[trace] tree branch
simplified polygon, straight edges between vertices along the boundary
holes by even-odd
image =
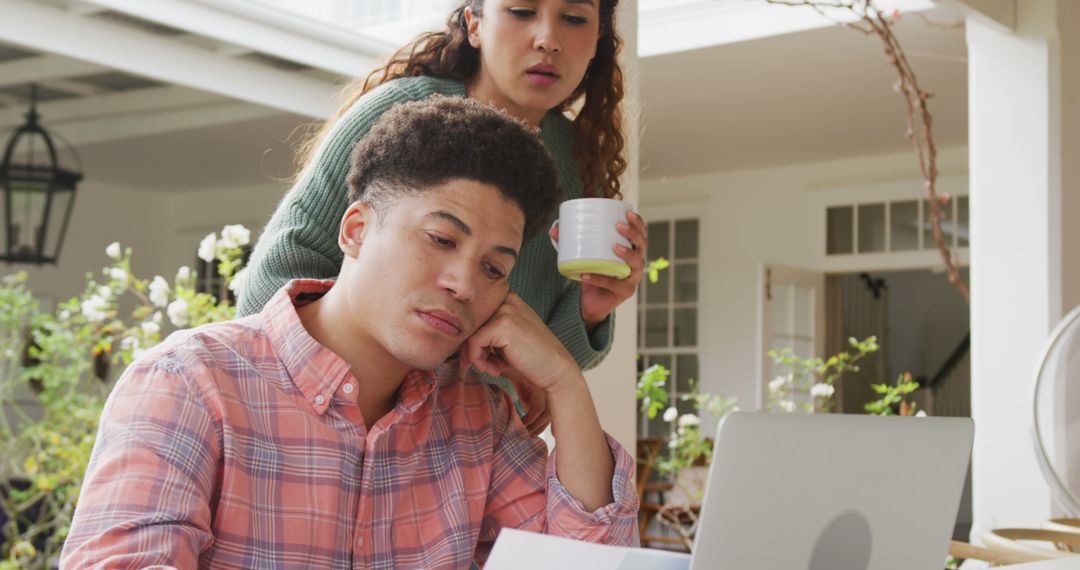
[[[957,257],[947,243],[941,227],[941,206],[948,202],[948,196],[940,196],[937,191],[937,151],[933,136],[933,118],[929,110],[928,101],[933,95],[919,86],[917,78],[899,41],[893,32],[892,25],[899,17],[898,11],[887,16],[878,9],[872,0],[856,0],[848,2],[821,0],[764,0],[771,4],[801,7],[812,7],[824,16],[836,21],[825,13],[826,9],[847,9],[859,18],[863,25],[837,22],[847,27],[878,36],[883,44],[887,61],[897,72],[898,80],[894,89],[904,97],[906,109],[906,136],[913,143],[929,205],[929,219],[932,235],[946,268],[949,281],[958,289],[966,303],[970,303],[970,293],[967,285],[963,280],[956,262]]]

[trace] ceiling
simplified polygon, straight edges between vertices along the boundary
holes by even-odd
[[[653,178],[796,163],[899,151],[912,148],[904,135],[906,127],[905,103],[892,89],[897,76],[884,57],[880,40],[851,29],[832,27],[648,58],[641,61],[643,135],[641,149],[642,177]],[[918,16],[903,19],[894,27],[923,88],[935,93],[930,104],[938,147],[965,144],[967,132],[967,74],[964,29],[932,26]]]
[[[249,48],[233,46],[169,28],[153,29],[154,23],[118,16],[98,6],[85,14],[112,37],[135,26],[135,34],[154,35],[155,44],[175,42],[178,57],[197,49],[215,54],[201,69],[223,59],[237,60],[234,68],[222,67],[221,74],[258,72],[282,85],[308,82],[314,89],[278,95],[290,103],[307,97],[303,113],[285,112],[266,94],[265,105],[251,101],[265,94],[223,93],[168,81],[153,66],[118,69],[4,41],[0,33],[0,132],[19,124],[30,79],[42,86],[42,113],[45,126],[73,140],[88,180],[134,188],[165,192],[267,183],[278,184],[290,174],[293,146],[302,137],[293,130],[311,121],[307,117],[333,109],[328,96],[322,101],[319,89],[332,94],[338,75]],[[830,27],[643,59],[640,64],[642,115],[641,165],[643,178],[670,177],[714,171],[768,166],[906,150],[903,101],[891,90],[895,79],[883,56],[878,40],[848,29]],[[936,92],[931,102],[939,148],[966,143],[966,52],[963,28],[928,25],[921,16],[903,18],[895,27],[925,88]],[[80,5],[78,0],[49,0],[53,4]],[[0,0],[0,4],[21,5],[22,0]]]

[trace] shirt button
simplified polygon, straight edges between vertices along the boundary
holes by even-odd
[[[325,397],[321,394],[316,396],[315,401],[316,405],[321,405],[325,403]]]
[[[342,389],[344,393],[347,394],[351,394],[354,390],[354,385],[350,383],[345,383]]]
[[[357,537],[357,546],[359,547],[363,547],[364,540],[362,535]]]

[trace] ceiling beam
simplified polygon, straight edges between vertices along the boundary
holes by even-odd
[[[285,14],[272,6],[260,6],[246,0],[102,0],[83,0],[93,4],[202,36],[350,77],[366,73],[378,63],[377,58],[392,51],[396,46],[327,24],[318,24],[290,14]]]
[[[240,102],[231,101],[181,109],[136,113],[121,116],[93,117],[67,122],[62,125],[45,124],[52,134],[60,134],[62,142],[78,147],[119,140],[158,135],[280,115],[280,111]]]
[[[84,121],[90,118],[122,118],[126,115],[135,114],[141,115],[154,112],[166,112],[230,101],[218,95],[174,86],[156,87],[78,98],[38,103],[38,109],[43,121],[50,127],[61,127],[67,123]],[[0,110],[0,129],[10,128],[23,123],[26,108],[16,107]]]
[[[173,84],[185,86],[313,118],[327,118],[334,107],[334,98],[337,88],[332,84],[299,74],[278,70],[256,62],[225,58],[212,51],[169,38],[165,38],[107,21],[82,17],[65,10],[26,0],[0,0],[0,40],[33,49],[85,60],[95,64]],[[50,34],[41,34],[39,30],[49,30]]]
[[[1017,20],[1017,9],[1016,0],[937,0],[941,3],[959,8],[967,17],[975,18],[983,23],[995,28],[1000,32],[1012,32],[1016,30]]]
[[[51,54],[11,60],[0,64],[0,87],[74,77],[108,71],[106,67],[72,58]]]

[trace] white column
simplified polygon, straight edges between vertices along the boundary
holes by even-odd
[[[616,326],[613,347],[603,363],[586,375],[604,429],[611,434],[628,450],[633,453],[636,440],[635,412],[637,303],[636,296],[623,303],[616,311]],[[637,48],[637,0],[621,0],[617,10],[617,27],[624,42],[621,60],[626,89],[623,110],[626,139],[627,168],[621,180],[623,197],[636,207],[639,195],[639,132],[638,117],[640,87]]]
[[[1080,244],[1063,241],[1062,206],[1079,211],[1076,167],[1063,185],[1063,164],[1077,160],[1076,83],[1075,68],[1080,67],[1075,38],[1065,43],[1071,52],[1062,54],[1062,35],[1080,33],[1073,0],[1017,0],[1015,31],[1007,31],[976,18],[968,18],[971,217],[972,412],[976,423],[973,471],[974,540],[986,529],[1005,526],[1034,526],[1053,514],[1051,494],[1036,463],[1030,428],[1033,375],[1049,332],[1063,314],[1063,296],[1067,287],[1073,300],[1076,278],[1067,284],[1063,278],[1063,257],[1080,255]],[[1063,107],[1070,105],[1071,125],[1063,123]],[[1066,132],[1073,142],[1071,147],[1063,146]],[[1062,89],[1068,77],[1071,94]]]

